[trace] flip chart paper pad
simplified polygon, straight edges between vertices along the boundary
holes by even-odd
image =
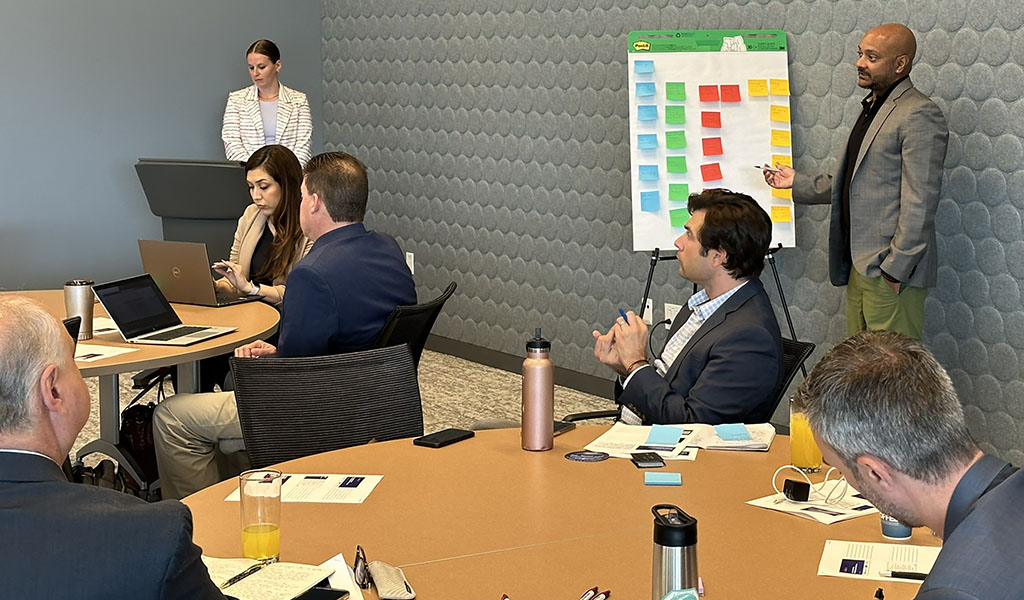
[[[683,208],[675,203],[679,194],[668,186],[686,184],[693,193],[709,187],[723,187],[748,193],[771,215],[771,207],[789,203],[789,198],[774,197],[762,174],[751,167],[771,161],[777,156],[785,156],[791,164],[790,146],[772,146],[772,129],[777,130],[776,141],[791,135],[789,120],[781,120],[790,109],[788,59],[785,35],[782,31],[682,31],[630,32],[627,43],[627,85],[630,116],[631,189],[634,251],[649,251],[655,247],[670,248],[680,233],[684,215],[670,212]],[[795,222],[773,222],[773,244],[795,245]],[[720,50],[727,37],[734,48],[738,39],[747,46],[746,52],[724,52]],[[653,210],[650,195],[643,204],[641,193],[659,190],[658,208]],[[639,121],[639,106],[647,106],[645,118],[656,115],[656,119]],[[680,162],[669,158],[686,158],[687,171],[679,172]],[[644,166],[660,167],[656,180]],[[650,138],[637,136],[655,134],[658,146],[652,148]],[[636,84],[653,84],[655,93],[647,97],[651,87]]]

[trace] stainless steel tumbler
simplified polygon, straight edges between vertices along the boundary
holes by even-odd
[[[659,504],[651,508],[654,518],[653,572],[652,579],[652,600],[661,600],[669,591],[698,588],[697,546],[697,520],[673,505]]]
[[[78,337],[78,340],[87,340],[93,337],[94,294],[92,288],[94,282],[90,280],[77,279],[69,281],[64,284],[64,299],[67,318],[78,316],[82,319]]]

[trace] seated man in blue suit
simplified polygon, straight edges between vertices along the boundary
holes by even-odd
[[[69,483],[60,467],[89,416],[91,403],[88,390],[73,359],[74,345],[63,326],[42,307],[24,298],[8,297],[0,299],[0,527],[5,541],[0,546],[0,574],[4,598],[91,599],[127,598],[138,599],[219,599],[224,597],[210,579],[199,549],[192,541],[192,518],[188,508],[175,500],[151,504],[133,496],[97,487]]]
[[[301,357],[325,355],[369,349],[395,306],[416,304],[415,284],[397,241],[385,234],[367,231],[362,223],[368,199],[368,180],[364,165],[346,153],[334,152],[315,156],[305,166],[299,221],[304,234],[314,243],[310,251],[295,267],[287,278],[277,347],[261,340],[236,349],[236,357]],[[154,414],[154,439],[163,498],[179,498],[224,479],[213,459],[217,440],[241,438],[241,429],[232,392],[207,394],[179,394],[159,404]]]
[[[1002,459],[984,454],[970,436],[959,398],[947,373],[922,343],[892,331],[864,331],[839,343],[822,358],[794,396],[795,407],[805,413],[826,463],[836,467],[857,490],[883,512],[912,527],[926,526],[943,538],[942,550],[916,595],[917,600],[1016,600],[1024,595],[1024,473]]]
[[[721,189],[711,189],[689,196],[688,208],[691,214],[685,233],[675,241],[680,275],[704,288],[690,297],[686,310],[681,311],[672,324],[668,340],[660,356],[649,362],[647,355],[648,328],[631,310],[627,321],[621,317],[606,334],[594,331],[596,357],[618,374],[614,400],[625,407],[622,414],[626,421],[633,414],[645,423],[755,423],[768,421],[783,373],[780,329],[769,299],[759,279],[770,242],[772,229],[768,214],[749,196]]]

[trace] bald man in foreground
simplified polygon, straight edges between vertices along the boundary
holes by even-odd
[[[847,285],[847,335],[864,330],[892,330],[920,340],[924,321],[924,303],[928,288],[936,283],[937,263],[934,218],[939,198],[949,130],[942,112],[934,102],[914,88],[909,77],[916,52],[916,41],[910,29],[895,23],[872,28],[860,41],[857,60],[858,86],[872,90],[862,101],[863,109],[851,131],[844,155],[840,156],[835,176],[826,174],[812,177],[777,164],[778,172],[765,171],[765,180],[775,188],[792,188],[795,203],[832,205],[829,241],[829,274],[833,286]]]

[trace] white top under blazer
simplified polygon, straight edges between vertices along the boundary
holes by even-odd
[[[257,87],[253,85],[229,94],[222,124],[222,138],[228,160],[246,161],[257,150],[266,144]],[[289,148],[296,156],[303,167],[311,157],[311,145],[312,125],[308,100],[304,94],[280,84],[276,126],[276,143]]]

